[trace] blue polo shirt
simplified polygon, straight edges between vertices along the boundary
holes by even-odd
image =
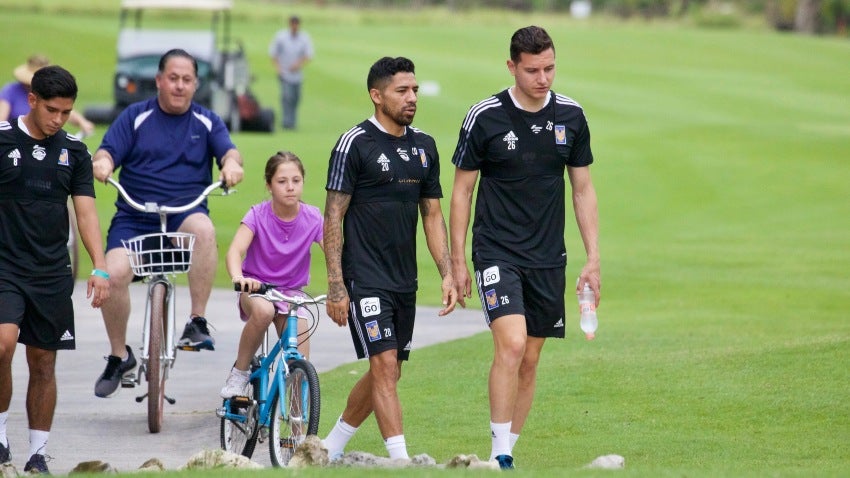
[[[111,154],[115,169],[121,168],[119,180],[131,197],[140,202],[148,201],[166,205],[182,205],[197,197],[212,181],[212,167],[214,160],[220,169],[221,159],[228,150],[236,148],[223,121],[213,112],[193,102],[186,113],[179,115],[168,114],[162,110],[155,97],[148,100],[128,106],[111,125],[104,137],[100,147]],[[141,214],[130,208],[119,195],[116,205],[117,209],[135,214]]]

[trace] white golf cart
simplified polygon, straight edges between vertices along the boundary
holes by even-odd
[[[244,130],[272,132],[274,128],[274,111],[269,108],[261,108],[249,88],[251,77],[242,46],[231,47],[230,28],[230,12],[233,0],[122,0],[117,48],[117,62],[114,80],[114,106],[98,106],[87,108],[84,113],[91,121],[108,124],[129,104],[148,98],[156,94],[155,78],[160,57],[171,48],[182,48],[194,56],[198,64],[199,87],[194,97],[195,101],[217,113],[233,132]],[[142,28],[143,11],[152,9],[169,10],[196,10],[210,12],[212,19],[210,28],[205,30],[170,30]]]

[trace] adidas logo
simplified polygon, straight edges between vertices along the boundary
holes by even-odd
[[[554,328],[562,328],[564,327],[564,323],[563,318],[561,318],[555,323]]]
[[[390,161],[389,160],[386,156],[385,154],[381,153],[377,161],[381,166],[381,171],[389,171],[389,165]]]
[[[65,341],[74,340],[74,337],[67,329],[63,334],[60,339],[60,341]]]
[[[410,340],[405,346],[404,349],[404,351],[411,351],[412,348],[412,344]]]
[[[509,142],[513,141],[517,141],[519,139],[511,129],[503,138],[503,141]]]

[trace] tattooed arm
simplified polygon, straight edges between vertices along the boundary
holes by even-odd
[[[326,303],[326,308],[328,316],[341,327],[347,324],[349,305],[349,298],[343,282],[341,261],[342,251],[342,221],[350,203],[351,195],[336,191],[329,190],[327,194],[324,217],[323,235],[324,249],[328,279],[328,297]]]

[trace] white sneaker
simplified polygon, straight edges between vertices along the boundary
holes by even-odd
[[[227,399],[239,395],[243,395],[246,387],[248,385],[250,374],[248,371],[243,371],[233,368],[232,368],[224,386],[219,393],[222,398]]]

